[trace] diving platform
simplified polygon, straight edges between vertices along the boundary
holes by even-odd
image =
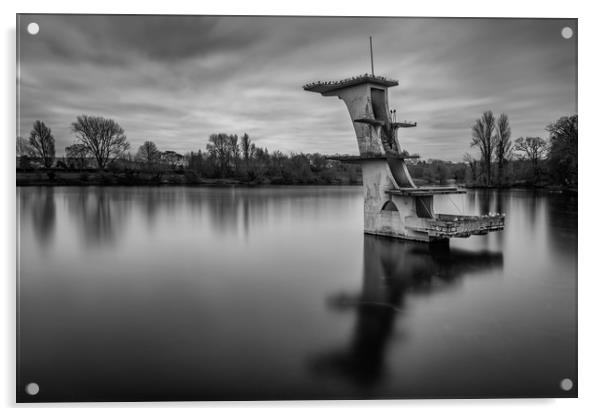
[[[470,216],[441,214],[437,214],[432,218],[406,217],[405,222],[408,229],[428,235],[429,239],[433,240],[453,238],[466,238],[472,235],[483,235],[490,232],[503,230],[505,221],[505,214],[495,214],[479,216]]]
[[[441,186],[439,187],[410,187],[390,189],[384,192],[390,195],[413,196],[429,196],[433,195],[454,194],[459,194],[466,193],[466,190],[461,189],[456,187],[449,187]]]
[[[359,123],[368,124],[374,126],[378,126],[382,127],[388,124],[385,120],[380,120],[364,117],[353,120],[354,122]],[[403,122],[390,122],[390,126],[395,129],[400,128],[410,128],[418,126],[416,122],[409,122],[405,121]]]
[[[352,87],[369,83],[387,88],[399,85],[397,80],[388,79],[384,77],[366,73],[366,74],[361,75],[336,81],[318,81],[306,84],[302,87],[305,91],[316,92],[323,94],[328,94],[340,89]]]
[[[418,123],[414,122],[409,122],[405,121],[403,122],[395,122],[391,123],[391,126],[394,128],[409,128],[416,127]]]
[[[405,160],[418,158],[418,155],[410,155],[400,147],[397,135],[400,128],[416,128],[417,122],[396,122],[396,111],[389,111],[388,88],[399,85],[397,81],[374,75],[366,74],[337,81],[314,82],[304,85],[303,90],[319,93],[324,96],[336,96],[345,103],[351,119],[359,150],[359,156],[335,155],[327,159],[360,164],[362,168],[364,203],[364,233],[403,239],[430,242],[461,238],[503,230],[505,222],[504,213],[480,216],[455,215],[435,212],[435,201],[439,198],[450,198],[450,194],[464,194],[465,190],[455,186],[416,187]]]
[[[330,160],[334,160],[346,163],[359,163],[364,161],[377,160],[383,160],[392,159],[399,160],[414,159],[418,159],[421,157],[418,155],[408,155],[390,154],[385,155],[366,155],[362,156],[350,155],[341,155],[327,156],[326,159]]]
[[[374,126],[385,126],[385,121],[364,117],[365,118],[360,118],[353,120],[354,122],[368,124]]]

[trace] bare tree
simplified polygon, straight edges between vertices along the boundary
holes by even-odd
[[[549,159],[552,175],[557,182],[566,185],[573,185],[577,184],[578,178],[578,115],[573,115],[568,117],[562,117],[552,124],[548,125],[546,129],[550,135],[550,146]]]
[[[524,157],[530,161],[535,175],[536,180],[538,180],[540,172],[539,165],[539,161],[544,158],[548,150],[548,143],[543,139],[539,137],[529,137],[525,138],[521,137],[515,141],[514,149],[518,152],[522,153]]]
[[[511,130],[508,118],[506,114],[502,113],[499,117],[496,124],[495,156],[497,161],[498,175],[498,185],[502,184],[504,177],[504,168],[510,158],[512,151]]]
[[[29,143],[31,147],[33,156],[38,158],[42,161],[43,165],[47,168],[51,167],[55,157],[55,141],[50,128],[47,127],[43,122],[36,120],[33,125],[33,128],[30,133],[29,139]]]
[[[72,123],[72,130],[76,135],[77,139],[85,146],[96,161],[99,169],[104,169],[110,161],[121,155],[129,149],[130,145],[127,141],[123,128],[113,120],[102,117],[94,116],[82,115],[77,117],[76,122]]]
[[[220,176],[224,177],[226,173],[228,168],[229,158],[229,135],[222,133],[217,134],[211,134],[207,146],[207,150],[211,157],[215,159],[219,168]]]
[[[486,185],[490,185],[492,177],[492,161],[494,152],[495,136],[494,138],[495,124],[495,117],[491,111],[485,111],[479,120],[477,120],[472,128],[472,139],[471,146],[475,146],[478,147],[481,153],[481,160],[485,169],[485,175]]]
[[[248,134],[246,133],[245,132],[241,138],[241,142],[242,154],[246,164],[248,164],[249,158],[250,158],[251,146],[251,140]]]
[[[238,172],[240,157],[240,149],[238,143],[238,137],[235,133],[234,135],[230,135],[229,140],[229,146],[230,158],[232,162],[233,166],[235,172]]]
[[[478,173],[478,162],[468,153],[466,153],[463,158],[464,162],[468,164],[471,174],[471,178],[473,183],[477,181]]]
[[[20,136],[17,136],[16,141],[16,158],[17,156],[16,164],[17,168],[31,168],[31,162],[30,158],[33,154],[33,150],[30,145],[28,140]]]
[[[65,147],[65,153],[68,164],[75,167],[79,169],[85,168],[87,163],[87,159],[90,155],[88,150],[86,146],[80,143],[73,143],[75,144]]]
[[[230,135],[223,133],[213,134],[209,137],[209,142],[207,145],[207,150],[211,158],[213,158],[217,163],[221,177],[223,177],[233,169],[236,170],[238,167],[238,161],[240,157],[240,150],[238,146],[238,135]]]
[[[138,149],[136,156],[136,160],[137,159],[146,164],[150,166],[158,162],[161,156],[161,152],[158,149],[155,143],[151,141],[145,141]]]
[[[30,145],[28,140],[27,140],[21,136],[17,136],[16,141],[16,157],[30,156],[32,152],[32,149]]]

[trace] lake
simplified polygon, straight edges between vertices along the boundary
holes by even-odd
[[[364,236],[362,187],[278,187],[250,188],[150,187],[23,187],[17,189],[19,242],[17,400],[23,401],[243,400],[498,397],[575,397],[577,390],[577,195],[520,190],[496,191],[477,190],[435,201],[441,211],[473,213],[506,212],[505,231],[451,241],[449,250],[420,243]],[[33,381],[41,386],[38,396],[25,395],[24,386]],[[559,382],[568,377],[576,384],[569,393],[562,390]]]

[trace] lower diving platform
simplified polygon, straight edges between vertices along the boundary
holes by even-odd
[[[365,193],[365,233],[424,242],[437,242],[454,238],[465,238],[475,235],[480,235],[503,230],[505,225],[505,214],[495,213],[484,215],[472,215],[441,213],[436,212],[436,200],[447,200],[451,194],[465,194],[466,190],[452,186],[434,186],[430,187],[395,187],[384,191],[385,202],[376,195],[369,192]]]
[[[434,218],[406,217],[405,222],[407,230],[408,229],[426,234],[430,240],[454,238],[466,238],[472,235],[483,235],[495,231],[504,230],[505,214],[495,214],[479,216],[472,216],[441,214],[436,214]]]

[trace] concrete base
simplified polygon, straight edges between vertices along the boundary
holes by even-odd
[[[389,191],[399,189],[395,176],[391,171],[392,166],[384,159],[362,161],[362,167],[364,186],[364,229],[366,234],[382,236],[429,243],[454,238],[463,238],[473,235],[480,235],[504,229],[504,215],[482,216],[447,215],[434,213],[433,205],[434,195],[422,194],[418,196],[399,194]]]

